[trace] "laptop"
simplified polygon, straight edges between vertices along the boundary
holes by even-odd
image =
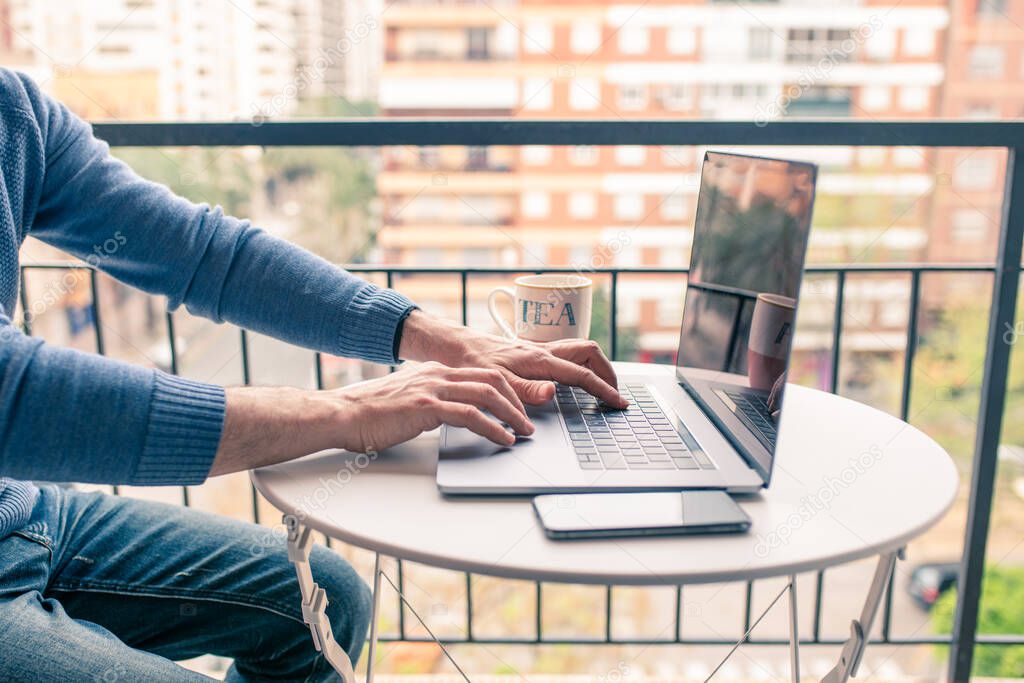
[[[527,408],[537,430],[509,447],[496,445],[461,427],[442,427],[437,482],[442,494],[457,495],[608,491],[714,489],[746,494],[770,485],[798,301],[811,222],[817,170],[813,164],[708,151],[703,159],[691,254],[674,375],[646,373],[619,375],[619,390],[631,400],[628,410],[607,408],[581,389],[558,385],[555,398],[543,406]]]

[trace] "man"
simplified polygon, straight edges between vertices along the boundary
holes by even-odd
[[[0,532],[0,680],[196,680],[201,678],[173,662],[209,652],[234,658],[229,680],[331,680],[334,674],[314,650],[299,611],[298,589],[282,543],[267,552],[253,553],[260,528],[190,510],[27,483],[34,479],[144,485],[195,485],[205,478],[288,460],[325,448],[382,449],[445,423],[464,426],[501,444],[515,440],[498,419],[524,435],[533,431],[523,403],[541,403],[553,395],[553,380],[581,386],[610,404],[622,405],[611,366],[595,344],[586,341],[541,345],[509,341],[431,318],[398,293],[373,286],[304,251],[207,206],[194,205],[131,173],[84,124],[22,75],[0,69],[0,463]],[[403,359],[429,362],[381,379],[327,392],[286,388],[223,388],[48,345],[20,333],[10,322],[18,291],[18,249],[28,234],[94,262],[116,278],[217,321],[226,321],[324,352],[391,364]],[[329,616],[337,639],[355,663],[366,635],[369,599],[365,585],[342,559],[320,547],[311,556],[313,574],[331,598]]]

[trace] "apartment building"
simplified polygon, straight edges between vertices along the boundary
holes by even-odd
[[[518,118],[703,118],[769,120],[789,116],[836,116],[856,118],[933,117],[940,112],[949,11],[942,1],[850,3],[840,6],[788,1],[739,6],[730,3],[653,0],[640,6],[597,2],[528,0],[492,2],[399,0],[383,15],[385,48],[379,100],[385,115],[511,116]],[[406,265],[521,265],[527,271],[549,264],[574,266],[673,267],[688,263],[701,149],[690,147],[534,147],[521,148],[391,149],[377,184],[387,208],[379,241],[385,260]],[[759,153],[810,158],[824,167],[811,258],[814,262],[922,258],[928,245],[929,196],[936,180],[929,153],[913,149],[831,148],[827,150],[758,148]],[[674,354],[682,288],[679,278],[624,275],[619,284],[619,326],[636,329],[639,358],[666,360]],[[905,324],[905,311],[884,287],[866,288],[872,309],[861,313],[895,328]],[[423,280],[428,302],[451,314],[459,290],[436,278]],[[483,284],[470,295],[470,320],[483,322]],[[879,344],[876,336],[853,334],[848,349]],[[817,294],[808,295],[808,305],[829,305],[828,285]]]
[[[31,55],[31,65],[40,80],[78,112],[90,118],[195,120],[285,116],[293,112],[300,100],[327,96],[348,97],[350,60],[372,65],[377,49],[362,28],[356,41],[348,41],[354,30],[348,23],[352,5],[368,16],[374,3],[363,0],[241,0],[211,3],[200,0],[74,0],[63,1],[6,0],[11,47]],[[359,97],[366,97],[367,77],[361,74],[356,85]],[[358,47],[371,57],[354,59]]]
[[[1021,40],[1021,26],[1024,21],[1024,5],[1004,0],[952,0],[946,78],[943,94],[942,114],[951,118],[988,120],[999,119],[1020,119],[1024,114],[1024,51]],[[1000,151],[967,149],[959,150],[940,150],[937,164],[941,180],[935,194],[935,211],[932,226],[933,238],[929,245],[929,258],[940,261],[992,261],[1001,212],[1006,154]]]

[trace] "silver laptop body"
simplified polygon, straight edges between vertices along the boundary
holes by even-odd
[[[782,392],[789,367],[792,334],[810,229],[817,169],[813,164],[730,154],[707,152],[703,162],[675,376],[656,374],[619,375],[619,388],[632,401],[628,411],[608,410],[579,389],[559,386],[555,401],[528,409],[537,431],[510,447],[498,446],[462,428],[442,427],[437,479],[439,490],[448,495],[553,493],[557,492],[706,489],[753,492],[769,485],[782,406]]]

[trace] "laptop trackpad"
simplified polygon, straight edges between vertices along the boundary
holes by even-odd
[[[510,447],[497,444],[484,437],[477,434],[466,428],[446,425],[441,430],[440,457],[444,459],[465,459],[477,457],[487,457],[508,452],[517,445],[531,440],[531,437],[516,435],[516,444]],[[557,409],[552,401],[539,406],[527,406],[527,413],[538,430],[544,425],[552,423],[558,426]],[[488,417],[492,417],[489,413],[485,412]]]

